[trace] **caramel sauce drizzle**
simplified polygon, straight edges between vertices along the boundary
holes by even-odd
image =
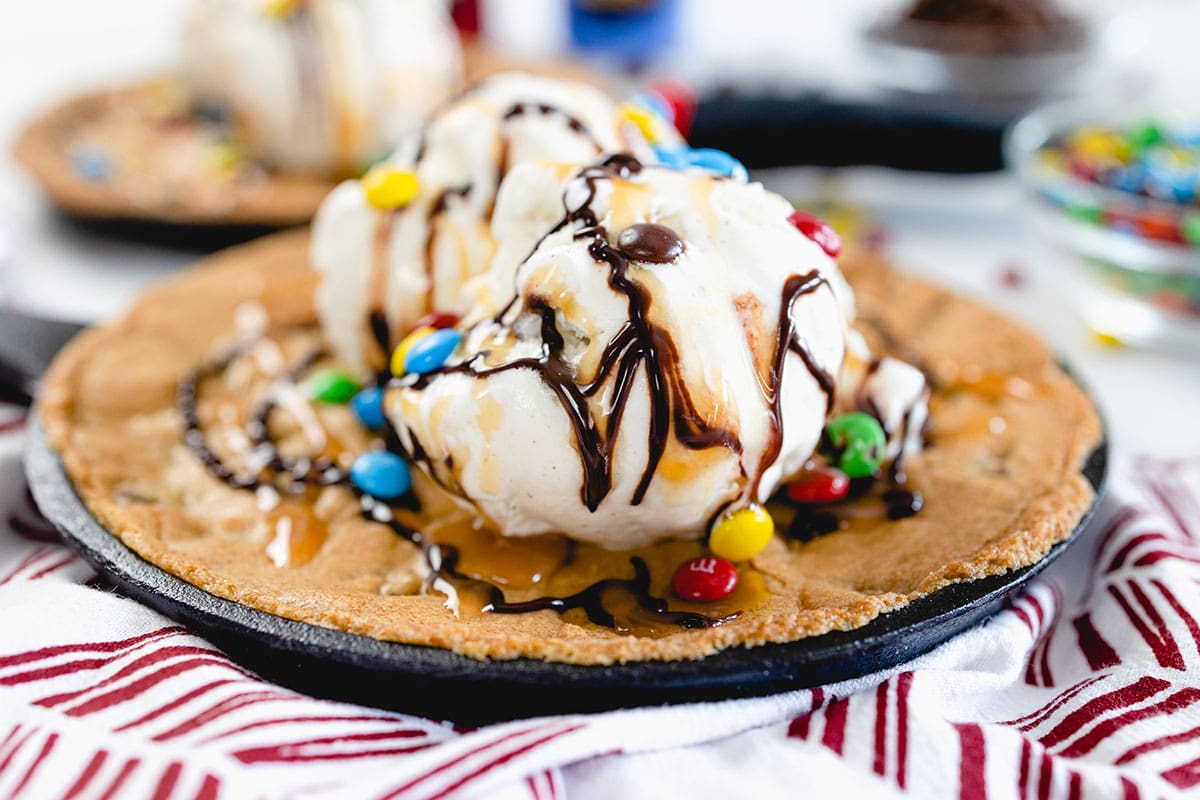
[[[328,524],[313,513],[307,505],[288,500],[281,503],[266,514],[268,531],[272,537],[266,549],[267,554],[276,567],[301,566],[311,561],[324,544],[328,536]]]
[[[460,592],[474,588],[482,592],[486,602],[481,611],[508,614],[547,609],[563,612],[579,607],[593,623],[624,632],[653,632],[656,624],[695,628],[718,626],[738,616],[737,611],[716,617],[693,611],[670,610],[667,600],[650,593],[649,572],[643,559],[632,557],[634,577],[597,580],[579,591],[563,597],[542,597],[520,602],[507,602],[504,587],[520,591],[541,581],[543,572],[519,579],[523,572],[512,560],[528,556],[516,543],[504,543],[500,549],[512,548],[507,562],[497,558],[497,545],[482,542],[487,532],[468,533],[434,525],[424,532],[403,522],[396,512],[400,508],[417,506],[413,495],[391,506],[357,489],[340,469],[317,458],[283,457],[269,431],[269,418],[276,404],[270,395],[259,404],[245,428],[253,450],[262,448],[271,454],[263,469],[252,475],[243,475],[230,468],[210,446],[197,414],[199,388],[204,381],[220,376],[249,346],[240,344],[225,355],[196,369],[181,380],[177,392],[177,406],[184,421],[184,441],[213,476],[238,489],[278,488],[278,476],[287,477],[282,489],[300,493],[311,487],[339,485],[359,495],[362,518],[385,525],[420,549],[430,572],[423,591]],[[299,501],[285,500],[265,514],[271,539],[266,552],[277,567],[301,566],[313,558],[328,536],[328,526]],[[308,354],[275,383],[296,384],[324,354],[318,351]],[[570,545],[564,541],[558,554],[544,553],[540,564],[547,575],[570,558]],[[384,431],[389,448],[400,450],[394,430]],[[462,554],[482,544],[490,549],[484,554]]]
[[[651,627],[654,622],[694,629],[719,626],[737,617],[741,612],[715,617],[696,612],[671,610],[667,600],[650,593],[650,574],[644,560],[635,556],[630,559],[635,574],[631,579],[603,578],[572,594],[564,596],[546,596],[518,602],[509,602],[502,587],[488,580],[465,571],[461,564],[462,554],[456,545],[436,543],[425,533],[407,525],[376,499],[363,495],[363,518],[388,525],[397,535],[407,539],[421,549],[431,573],[425,584],[425,592],[436,590],[442,580],[454,586],[481,589],[486,600],[480,611],[504,614],[549,610],[561,613],[580,608],[594,624],[625,632],[634,630],[629,623],[618,625],[618,615],[627,621],[633,608],[639,626]]]

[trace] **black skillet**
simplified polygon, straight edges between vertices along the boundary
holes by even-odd
[[[713,147],[728,151],[751,169],[795,165],[801,153],[805,164],[814,166],[877,165],[899,169],[955,173],[992,171],[1002,169],[1001,144],[1004,122],[971,115],[967,109],[958,112],[894,100],[854,101],[814,93],[797,95],[716,95],[700,100],[689,140],[695,147]],[[125,239],[177,250],[210,252],[247,241],[280,229],[278,225],[183,223],[143,219],[93,218],[62,212],[61,218],[77,229],[93,235]]]
[[[1095,503],[1068,539],[1054,546],[1042,560],[1028,567],[976,581],[953,584],[853,631],[835,632],[790,643],[733,649],[696,661],[632,663],[608,666],[578,666],[525,659],[483,662],[440,649],[386,642],[275,616],[207,593],[145,561],[104,528],[84,506],[38,424],[30,425],[25,471],[41,511],[99,572],[125,594],[190,627],[266,678],[313,695],[404,711],[471,724],[536,715],[750,696],[827,684],[890,668],[917,657],[996,613],[1029,580],[1062,554],[1076,539],[1096,507]],[[1107,444],[1099,445],[1082,471],[1099,496],[1106,475]],[[0,375],[7,348],[0,344]],[[5,314],[0,311],[0,334],[5,330]]]

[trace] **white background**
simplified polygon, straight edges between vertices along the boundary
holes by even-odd
[[[838,196],[866,206],[889,229],[892,252],[905,268],[924,273],[1013,314],[1043,333],[1096,391],[1110,423],[1115,445],[1124,450],[1179,456],[1200,454],[1200,431],[1196,411],[1200,395],[1200,368],[1187,358],[1095,347],[1069,308],[1070,283],[1061,283],[1067,263],[1026,233],[1020,213],[1023,198],[1007,176],[952,178],[855,169],[833,179]],[[0,10],[0,288],[12,304],[49,315],[85,321],[116,314],[146,282],[164,277],[196,256],[107,239],[77,231],[50,214],[30,181],[6,155],[15,131],[30,114],[65,94],[127,76],[148,74],[171,64],[180,0],[4,0]],[[886,1],[822,2],[811,0],[681,0],[688,13],[681,52],[667,64],[700,80],[858,91],[863,77],[854,54],[854,32]],[[1084,7],[1108,22],[1108,71],[1131,80],[1173,116],[1200,120],[1200,40],[1200,3],[1193,0],[1090,2]],[[556,0],[493,0],[485,3],[485,18],[505,41],[539,49],[553,49],[560,41]],[[795,172],[761,176],[776,187],[794,193],[830,187],[829,176]],[[1032,279],[1020,290],[1000,288],[999,272],[1013,261]],[[1105,70],[1097,70],[1095,92],[1106,93]]]

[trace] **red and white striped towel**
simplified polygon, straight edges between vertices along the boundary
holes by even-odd
[[[763,698],[521,721],[465,731],[441,722],[315,699],[270,684],[241,668],[203,640],[134,602],[86,585],[91,573],[46,527],[27,498],[19,468],[21,421],[15,412],[0,407],[0,668],[0,798],[432,797],[551,798],[796,796],[951,797],[976,798],[1158,798],[1200,793],[1200,464],[1142,461],[1117,464],[1104,512],[1073,550],[994,619],[896,671],[832,686]]]

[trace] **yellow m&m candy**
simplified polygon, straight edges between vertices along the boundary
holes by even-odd
[[[667,135],[667,123],[651,109],[635,103],[626,102],[619,105],[618,112],[621,119],[635,125],[649,143],[653,144],[663,140]]]
[[[712,529],[709,539],[709,548],[715,555],[733,562],[746,561],[757,555],[767,546],[775,531],[774,521],[768,512],[759,505],[753,504],[729,515],[723,516]]]
[[[1095,127],[1085,127],[1076,132],[1071,138],[1069,143],[1073,152],[1086,161],[1094,163],[1105,163],[1113,161],[1125,161],[1129,159],[1132,148],[1125,138],[1109,130]]]
[[[303,0],[264,0],[262,7],[263,12],[265,15],[274,19],[284,19],[293,14]]]
[[[394,209],[406,206],[416,197],[420,190],[420,181],[415,173],[384,164],[374,166],[362,177],[362,187],[368,203],[376,208],[383,209]]]
[[[232,179],[242,170],[243,164],[242,156],[239,150],[233,143],[226,141],[219,141],[212,144],[208,156],[210,170],[218,179],[227,180]]]
[[[436,329],[432,327],[422,327],[414,330],[407,335],[393,352],[390,363],[391,374],[398,376],[403,375],[406,371],[405,363],[409,352],[416,343],[433,333]]]

